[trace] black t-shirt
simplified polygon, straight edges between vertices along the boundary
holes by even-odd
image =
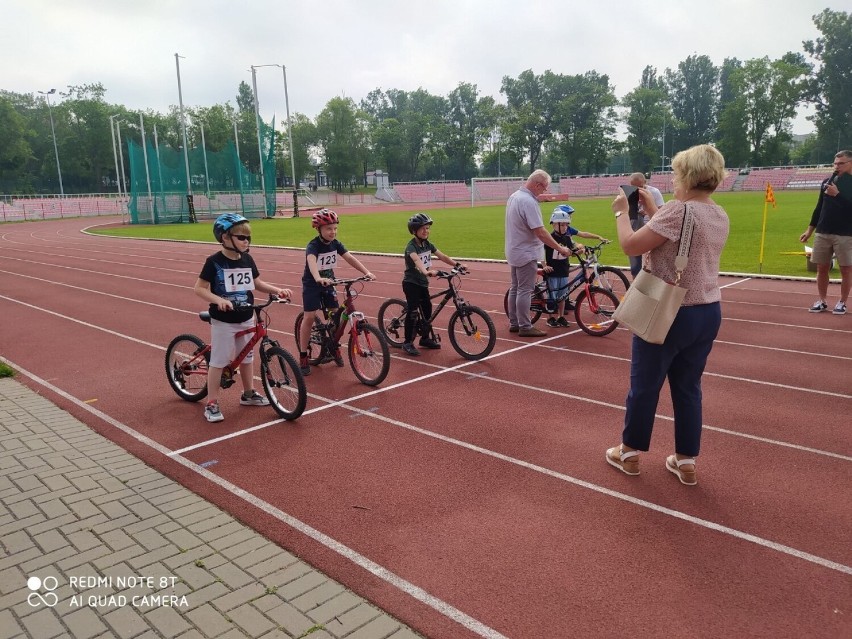
[[[320,236],[316,236],[306,247],[306,255],[312,255],[316,256],[318,270],[321,277],[329,279],[334,279],[334,269],[337,264],[337,259],[338,255],[344,255],[347,251],[342,243],[335,239],[328,243],[324,242]],[[306,261],[302,281],[303,286],[314,287],[318,286],[311,273]]]
[[[827,179],[822,183],[818,200],[811,219],[810,225],[815,227],[816,232],[824,234],[832,234],[846,236],[852,236],[852,174],[841,174]],[[833,197],[825,195],[824,190],[830,180],[833,180],[839,191],[837,195]]]
[[[252,257],[246,253],[241,254],[240,258],[236,260],[231,260],[220,251],[207,258],[199,276],[203,280],[210,283],[210,290],[216,295],[228,300],[233,304],[254,304],[253,292],[255,285],[255,281],[259,276],[259,272]],[[240,323],[251,319],[254,313],[253,309],[242,309],[226,312],[221,312],[215,304],[210,304],[210,313],[212,318],[229,323]]]
[[[546,264],[554,269],[545,276],[549,277],[568,277],[570,266],[568,257],[545,245],[545,250]],[[551,232],[551,237],[560,245],[573,248],[574,244],[570,231],[565,234],[560,234],[555,231]]]

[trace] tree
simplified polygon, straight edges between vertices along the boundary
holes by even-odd
[[[312,174],[313,168],[311,161],[311,152],[319,141],[316,125],[305,115],[300,113],[295,113],[291,119],[291,127],[293,138],[294,163],[297,182],[308,175]],[[284,155],[289,159],[289,141],[282,137],[286,150]]]
[[[685,60],[679,63],[676,71],[665,70],[665,84],[673,117],[677,123],[674,127],[677,132],[672,145],[672,156],[678,151],[695,145],[712,141],[716,132],[719,89],[719,70],[706,55],[691,55]]]
[[[756,166],[778,164],[786,159],[790,122],[795,115],[797,106],[806,95],[806,80],[811,68],[801,54],[787,53],[778,60],[772,61],[767,57],[749,60],[731,73],[730,80],[736,97],[727,106],[723,119],[726,129],[734,129],[738,124],[743,126],[749,147],[751,164]]]
[[[719,82],[720,86],[716,137],[717,147],[726,159],[727,167],[742,167],[748,165],[750,156],[749,143],[746,135],[745,114],[744,103],[738,99],[738,88],[736,80],[736,73],[742,69],[742,62],[735,58],[726,58],[720,70]]]
[[[815,106],[816,114],[813,118],[818,130],[824,161],[833,156],[832,150],[852,147],[852,13],[826,9],[812,19],[822,35],[814,41],[803,42],[804,50],[820,64],[810,83],[809,99]]]
[[[655,167],[665,163],[661,157],[663,125],[667,120],[671,121],[668,108],[666,93],[657,77],[655,68],[648,66],[643,71],[640,85],[627,94],[621,104],[629,110],[625,119],[628,130],[627,146],[631,159],[633,170],[648,172]]]
[[[535,75],[532,70],[526,70],[516,79],[504,76],[501,89],[507,100],[507,115],[504,132],[509,146],[529,156],[530,169],[534,170],[539,161],[543,146],[554,134],[556,121],[561,102],[569,95],[570,88],[565,76],[546,71],[540,76]]]
[[[600,172],[607,164],[607,159],[616,145],[615,134],[616,115],[614,109],[617,101],[607,76],[591,71],[584,74],[566,77],[568,93],[560,102],[554,124],[557,132],[555,143],[547,146],[549,171],[570,174]]]
[[[0,188],[5,192],[20,190],[20,182],[15,178],[24,172],[27,164],[34,156],[28,140],[27,120],[15,109],[15,103],[3,91],[0,95]]]
[[[344,184],[349,184],[359,171],[357,156],[353,152],[358,148],[356,130],[358,124],[356,116],[356,107],[351,98],[336,97],[330,100],[321,113],[317,116],[316,127],[320,146],[322,150],[326,173],[331,184],[338,190],[342,190]]]
[[[446,178],[466,180],[478,174],[475,159],[488,137],[493,120],[494,99],[490,97],[479,98],[476,84],[461,83],[449,94],[449,108],[446,115],[447,137],[446,151],[447,157]]]

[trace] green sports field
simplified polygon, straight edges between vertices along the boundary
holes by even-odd
[[[803,246],[797,239],[807,227],[818,195],[816,191],[776,191],[777,208],[768,210],[762,270],[759,262],[764,192],[718,193],[713,199],[727,210],[731,221],[731,232],[722,256],[721,271],[813,277],[815,273],[808,271]],[[444,252],[454,257],[504,259],[504,206],[433,209],[426,212],[435,220],[430,240]],[[409,238],[406,223],[412,211],[343,215],[338,238],[352,251],[394,253],[401,254]],[[252,222],[253,244],[304,247],[315,234],[310,225],[310,218],[306,216],[295,219],[256,220]],[[573,217],[573,226],[616,240],[615,221],[610,208],[611,199],[570,200],[576,211]],[[195,225],[128,226],[99,230],[103,234],[122,236],[213,241],[210,223]],[[627,260],[615,242],[602,253],[605,263],[626,266]],[[543,217],[547,220],[554,204],[542,204]]]

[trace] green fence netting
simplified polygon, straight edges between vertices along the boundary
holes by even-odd
[[[192,148],[188,153],[195,219],[211,219],[225,212],[238,212],[249,218],[273,217],[276,208],[275,187],[276,182],[274,148],[274,119],[271,127],[261,122],[261,135],[265,193],[261,185],[260,175],[251,171],[240,161],[234,142],[229,142],[221,151],[212,151],[199,147]],[[127,148],[130,168],[129,207],[131,222],[137,224],[177,223],[190,221],[185,161],[182,152],[165,146],[156,147],[151,140],[146,140],[145,148],[131,140],[127,140]]]

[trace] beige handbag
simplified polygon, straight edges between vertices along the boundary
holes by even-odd
[[[687,265],[694,226],[693,215],[685,203],[683,222],[678,253],[675,260],[676,278],[674,284],[666,282],[645,269],[645,264],[627,291],[623,299],[614,312],[613,320],[628,327],[636,336],[651,344],[663,344],[688,289],[679,286],[681,276]]]

